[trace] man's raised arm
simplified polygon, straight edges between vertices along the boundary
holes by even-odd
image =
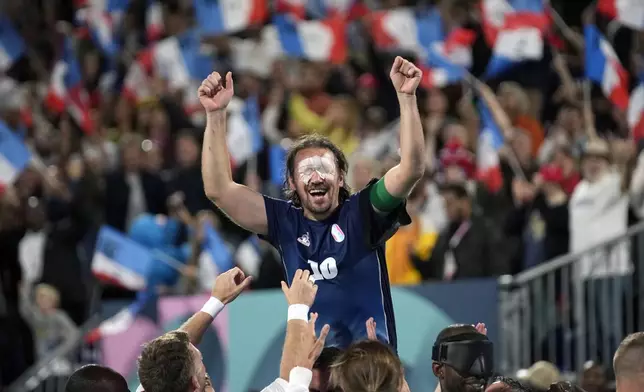
[[[202,152],[202,172],[205,194],[214,203],[237,224],[250,231],[259,234],[268,234],[268,226],[263,196],[247,187],[233,182],[227,143],[226,109],[234,94],[233,80],[230,71],[226,76],[225,86],[219,73],[214,72],[204,80],[198,90],[199,99],[207,114],[207,121]]]
[[[407,197],[419,179],[423,176],[425,167],[425,145],[423,131],[416,96],[416,90],[422,78],[422,71],[412,63],[400,57],[396,57],[392,66],[390,77],[396,90],[400,107],[400,152],[401,158],[400,163],[388,171],[384,177],[384,189],[375,188],[372,200],[375,208],[380,210],[379,205],[386,207],[381,211],[386,211],[388,204],[395,203],[396,199],[400,200]]]
[[[223,310],[224,306],[231,302],[244,290],[251,284],[251,276],[246,277],[241,269],[235,267],[217,276],[213,285],[211,297],[206,303],[201,310],[196,313],[178,329],[189,334],[190,342],[195,345],[199,344],[203,336],[219,312]]]

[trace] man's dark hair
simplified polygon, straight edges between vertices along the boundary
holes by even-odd
[[[65,387],[65,392],[129,392],[128,386],[124,377],[110,368],[94,364],[90,364],[82,367],[74,372],[69,378]]]
[[[644,381],[644,332],[637,332],[628,336],[622,341],[615,354],[613,362],[615,376],[618,381],[620,378],[629,379],[639,379]]]
[[[441,193],[450,193],[460,200],[470,199],[470,196],[465,186],[459,183],[447,183],[443,185],[440,189]]]
[[[182,331],[171,331],[151,341],[145,345],[138,360],[138,373],[141,384],[146,392],[185,392],[189,389],[194,370],[194,359],[190,347],[189,335]]]
[[[339,173],[345,180],[343,185],[339,191],[339,202],[341,203],[348,199],[351,194],[351,190],[347,183],[346,179],[348,168],[348,162],[343,152],[327,138],[318,134],[314,134],[301,137],[292,145],[287,154],[286,161],[286,173],[284,185],[284,191],[287,199],[291,201],[295,207],[301,207],[301,202],[295,189],[290,189],[289,182],[289,178],[294,180],[295,162],[295,158],[298,152],[311,148],[319,148],[328,150],[334,155]]]
[[[325,347],[322,351],[320,355],[313,365],[313,369],[318,369],[316,370],[324,371],[328,370],[335,361],[342,354],[342,350],[336,347]]]

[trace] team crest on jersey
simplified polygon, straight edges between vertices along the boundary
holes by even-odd
[[[340,225],[334,224],[331,229],[331,234],[334,240],[339,243],[345,240],[345,235],[339,226]]]
[[[310,245],[310,241],[309,234],[308,232],[306,233],[298,238],[296,240],[305,246],[309,247]]]

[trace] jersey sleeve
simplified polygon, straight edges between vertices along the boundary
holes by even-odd
[[[374,248],[384,244],[387,240],[393,236],[400,226],[404,226],[411,223],[411,219],[406,210],[406,200],[401,203],[395,210],[387,213],[376,212],[371,203],[370,196],[371,189],[378,180],[373,178],[367,186],[358,193],[358,201],[361,219],[365,226],[364,231],[365,239],[367,246]]]
[[[268,226],[268,231],[267,235],[259,235],[260,238],[269,242],[278,249],[279,247],[280,237],[283,232],[281,225],[288,224],[292,216],[292,205],[288,202],[264,195],[264,200]]]

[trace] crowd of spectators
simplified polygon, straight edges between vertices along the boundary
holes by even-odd
[[[0,76],[0,118],[36,152],[40,162],[25,169],[14,183],[3,186],[0,207],[0,330],[2,381],[6,385],[45,352],[83,323],[99,298],[131,297],[135,294],[108,287],[98,292],[90,268],[96,234],[103,224],[125,232],[142,215],[211,220],[245,272],[255,277],[251,289],[278,288],[283,272],[277,253],[266,243],[258,241],[252,258],[244,245],[250,236],[223,216],[204,195],[200,166],[202,128],[199,116],[184,110],[184,94],[196,95],[196,91],[175,91],[162,76],[152,76],[148,87],[154,99],[134,103],[118,89],[105,89],[101,82],[110,70],[122,81],[140,50],[151,44],[145,34],[147,1],[132,1],[116,35],[122,49],[111,59],[88,37],[72,33],[76,15],[73,2],[3,1],[1,13],[11,21],[27,44],[27,52]],[[391,284],[414,284],[427,281],[488,277],[517,273],[564,254],[578,251],[625,232],[629,225],[641,219],[644,208],[644,156],[628,129],[625,113],[614,108],[596,85],[584,96],[582,24],[594,22],[610,30],[608,36],[622,62],[634,76],[639,72],[638,32],[605,22],[581,1],[556,4],[569,26],[552,31],[552,44],[546,45],[543,60],[526,62],[497,78],[422,90],[419,101],[427,146],[427,174],[409,198],[407,209],[413,220],[387,243],[387,261]],[[238,98],[259,97],[264,149],[235,167],[233,176],[250,187],[279,197],[270,146],[288,146],[289,140],[314,131],[327,135],[350,158],[349,183],[356,190],[397,163],[397,103],[387,74],[394,54],[377,50],[363,21],[357,18],[346,31],[350,57],[343,65],[288,59],[267,63],[259,54],[256,29],[231,36],[202,38],[217,53],[216,71],[234,70]],[[52,115],[43,102],[64,37],[73,37],[84,88],[90,95],[93,129],[83,132],[71,114]],[[502,178],[495,182],[477,177],[477,147],[480,122],[469,84],[474,84],[504,132],[505,146],[500,150]],[[460,25],[472,29],[478,36],[472,47],[474,77],[482,75],[492,50],[485,44],[474,1],[442,0],[434,5],[440,9],[445,31]],[[180,34],[195,23],[190,1],[162,1],[164,36]],[[194,292],[211,285],[212,278],[203,282],[197,254],[188,255],[177,286],[163,288],[169,292]],[[590,260],[584,276],[628,274],[633,267],[626,245],[600,267]],[[200,242],[200,234],[180,227],[173,239],[174,245]],[[383,0],[377,7],[430,6],[430,1]]]

